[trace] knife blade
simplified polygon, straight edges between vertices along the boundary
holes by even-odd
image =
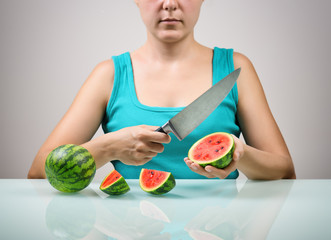
[[[240,73],[241,67],[232,72],[210,88],[200,96],[181,111],[173,117],[161,127],[154,131],[166,133],[167,135],[171,132],[181,141],[205,120],[221,103],[228,94],[233,87]]]

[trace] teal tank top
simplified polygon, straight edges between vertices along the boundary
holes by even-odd
[[[142,166],[136,166],[126,165],[117,160],[112,162],[116,170],[120,172],[125,179],[138,179],[140,174],[141,168],[160,170],[170,172],[178,179],[205,179],[206,177],[200,175],[190,170],[185,163],[183,159],[188,156],[188,151],[193,144],[199,139],[213,132],[227,132],[239,137],[240,133],[240,128],[236,116],[237,110],[238,96],[237,85],[235,85],[228,95],[210,116],[184,139],[180,141],[170,132],[171,142],[168,144],[164,144],[164,151]],[[161,126],[176,114],[181,111],[184,107],[153,107],[141,104],[137,97],[135,89],[133,71],[131,61],[130,53],[128,52],[112,57],[115,69],[113,88],[112,93],[107,106],[105,116],[102,123],[103,132],[107,133],[116,131],[126,127],[141,125]],[[232,49],[223,49],[215,47],[213,51],[213,84],[216,83],[234,70]],[[233,180],[239,176],[238,171],[236,170],[227,177]]]

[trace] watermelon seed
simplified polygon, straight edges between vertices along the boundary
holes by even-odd
[[[225,148],[222,146],[221,149],[222,150]]]
[[[209,140],[208,143],[211,143],[212,141],[213,140]]]
[[[218,148],[217,150],[216,148],[215,152],[219,152]]]
[[[217,144],[220,144],[222,142],[218,141],[217,140]]]

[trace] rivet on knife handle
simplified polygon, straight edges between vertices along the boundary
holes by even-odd
[[[164,132],[162,133],[169,134],[171,131],[179,140],[183,140],[182,139],[176,131],[172,126],[172,125],[169,121],[167,122],[161,127],[160,127],[154,131],[160,132]]]

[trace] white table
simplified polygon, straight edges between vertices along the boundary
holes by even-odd
[[[228,239],[246,239],[251,240],[265,239],[286,240],[307,239],[312,240],[331,239],[331,180],[289,180],[267,181],[223,180],[177,180],[177,186],[170,192],[161,196],[156,196],[143,192],[140,188],[137,180],[126,180],[131,188],[130,192],[120,196],[109,196],[102,193],[99,189],[100,182],[94,180],[86,189],[74,194],[69,194],[58,192],[45,180],[0,179],[0,238],[4,240],[19,239],[94,239],[201,239],[205,240]]]

